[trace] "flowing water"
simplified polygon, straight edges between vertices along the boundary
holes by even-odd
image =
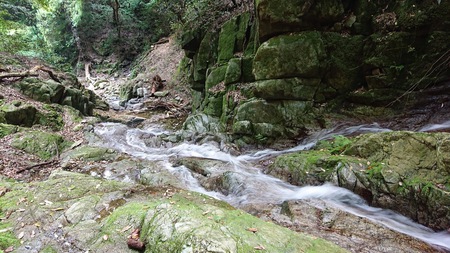
[[[194,143],[184,142],[177,144],[162,141],[159,136],[172,134],[156,126],[151,126],[144,129],[130,128],[125,125],[116,123],[101,123],[96,126],[94,131],[100,140],[99,145],[115,149],[139,158],[157,162],[178,178],[180,182],[186,189],[203,193],[225,201],[237,207],[248,204],[259,203],[281,203],[286,200],[308,199],[317,198],[334,202],[343,210],[384,225],[394,230],[417,238],[427,242],[450,250],[450,233],[446,231],[436,232],[392,211],[368,206],[362,198],[346,189],[327,184],[320,186],[294,186],[271,176],[265,174],[255,167],[256,163],[261,160],[287,153],[310,149],[320,140],[330,138],[336,134],[346,135],[357,134],[367,132],[378,132],[391,131],[388,129],[384,129],[375,124],[343,128],[320,132],[306,140],[294,148],[278,151],[268,149],[238,156],[234,156],[228,153],[221,151],[217,143],[211,142],[198,145]],[[227,195],[204,189],[189,169],[183,166],[175,166],[170,162],[175,158],[182,158],[191,157],[211,159],[226,162],[229,166],[216,168],[212,168],[216,174],[228,175],[233,183],[230,187]],[[421,131],[443,126],[428,126]]]

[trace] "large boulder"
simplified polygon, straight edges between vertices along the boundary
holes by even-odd
[[[320,184],[324,182],[332,182],[355,192],[362,196],[373,205],[395,210],[423,224],[436,229],[447,229],[450,225],[450,169],[448,165],[448,160],[450,149],[450,134],[444,133],[387,132],[361,135],[352,140],[340,136],[332,142],[323,142],[313,151],[304,152],[280,156],[275,161],[273,165],[268,168],[267,172],[294,184],[300,185],[309,184]]]
[[[65,140],[62,136],[55,134],[48,133],[39,131],[25,131],[14,134],[11,142],[11,146],[22,150],[30,154],[36,155],[43,159],[48,159],[61,153],[65,148],[70,147],[71,143]]]
[[[319,29],[323,26],[329,26],[342,19],[344,12],[344,7],[341,1],[335,0],[328,1],[324,0],[315,1],[301,0],[283,0],[279,1],[269,0],[258,0],[256,3],[258,13],[259,25],[259,36],[261,40],[265,40],[275,35],[285,33]]]
[[[27,127],[31,127],[35,122],[37,117],[36,117],[38,110],[33,106],[29,104],[23,104],[19,101],[15,101],[10,104],[6,104],[0,107],[0,122],[9,124],[22,126]]]
[[[297,77],[310,78],[321,78],[322,72],[325,67],[326,52],[321,34],[318,32],[302,32],[302,33],[287,35],[282,35],[272,38],[264,43],[259,47],[254,59],[253,66],[253,70],[256,80],[261,80],[285,78]]]
[[[261,220],[242,211],[234,208],[225,203],[201,194],[185,191],[172,187],[164,187],[150,188],[137,185],[97,179],[89,176],[63,171],[54,171],[48,180],[31,184],[13,183],[9,181],[0,181],[2,192],[0,203],[2,213],[10,213],[4,222],[7,229],[11,229],[24,243],[20,243],[11,236],[13,244],[18,252],[33,250],[40,252],[44,250],[52,252],[73,252],[88,249],[94,252],[136,252],[127,246],[127,242],[142,242],[141,250],[147,252],[184,252],[250,252],[258,248],[273,252],[348,252],[322,239],[293,231]],[[140,233],[134,236],[131,241],[130,236],[135,229],[139,229]],[[13,222],[20,217],[21,223]],[[1,250],[7,249],[2,245]],[[3,229],[0,234],[5,233]]]

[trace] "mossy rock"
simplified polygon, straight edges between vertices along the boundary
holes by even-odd
[[[272,175],[282,178],[294,184],[317,184],[328,181],[351,190],[365,198],[368,202],[374,205],[395,210],[423,224],[436,229],[444,229],[449,226],[450,208],[450,170],[447,162],[450,150],[450,134],[444,133],[385,132],[381,133],[364,134],[351,139],[337,136],[332,142],[323,141],[312,151],[284,155],[277,158],[269,170]]]
[[[242,121],[249,121],[253,123],[263,123],[276,124],[274,125],[280,124],[284,121],[281,115],[276,106],[266,102],[267,101],[262,100],[254,99],[256,100],[251,100],[244,103],[238,107],[237,112],[235,118],[235,122]]]
[[[5,119],[5,123],[9,124],[22,126],[26,127],[30,127],[34,125],[36,118],[38,110],[34,106],[27,104],[22,104],[21,102],[15,103],[13,103],[0,106],[0,115]]]
[[[16,86],[22,93],[31,98],[38,101],[48,103],[59,103],[62,101],[65,90],[65,86],[52,80],[49,80],[44,82],[38,79],[34,78],[27,78],[16,84]]]
[[[219,64],[222,63],[222,64],[228,61],[234,57],[235,47],[239,28],[237,23],[239,18],[235,17],[225,23],[222,27],[219,35],[218,46],[218,54],[217,59]]]
[[[6,185],[8,192],[0,198],[1,211],[13,213],[6,222],[15,220],[20,216],[17,210],[23,208],[20,217],[25,224],[34,221],[36,216],[41,217],[39,225],[42,230],[31,237],[27,232],[23,238],[27,243],[15,249],[20,252],[25,250],[26,245],[37,245],[37,250],[41,251],[46,248],[51,248],[58,252],[75,250],[86,248],[96,252],[134,252],[127,247],[127,238],[135,228],[140,228],[140,239],[145,245],[145,252],[180,252],[185,249],[197,252],[253,252],[255,246],[263,245],[266,250],[272,252],[347,252],[334,244],[319,238],[293,231],[259,219],[216,199],[197,193],[189,192],[171,187],[153,188],[98,179],[85,175],[57,170],[53,172],[48,180],[29,184],[0,182],[0,185]],[[46,236],[55,231],[63,231],[67,238],[73,238],[73,242],[66,245]],[[18,225],[13,228],[16,233],[26,232],[28,228]],[[71,217],[72,223],[68,225],[67,220],[58,219],[61,215]],[[256,233],[250,232],[247,228],[258,228]],[[164,196],[170,192],[170,199]],[[55,215],[48,215],[50,211]]]
[[[15,125],[12,125],[0,123],[0,138],[2,138],[8,135],[13,134],[19,131],[19,127]]]
[[[37,131],[28,131],[26,132],[21,132],[14,134],[11,142],[11,146],[24,151],[30,154],[34,154],[43,159],[48,159],[56,155],[60,154],[63,150],[71,145],[71,143],[65,140],[62,136],[45,132]]]
[[[364,38],[363,36],[344,36],[338,33],[323,33],[323,39],[329,59],[328,71],[326,73],[324,81],[325,83],[333,88],[339,93],[344,93],[362,86],[364,82],[364,77],[363,73],[361,56],[363,52]]]
[[[208,68],[212,67],[217,61],[217,50],[218,36],[216,32],[210,31],[206,33],[206,34],[202,40],[199,48],[193,60],[193,79],[194,83],[202,83],[206,80]],[[191,87],[196,90],[203,90],[204,86],[201,87],[197,85]]]
[[[226,85],[236,83],[240,81],[242,76],[242,60],[238,58],[232,58],[228,63],[224,80],[225,84]]]
[[[425,74],[421,71],[414,73],[410,73],[407,71],[411,68],[411,64],[418,60],[421,55],[417,52],[423,43],[423,38],[417,37],[414,33],[398,32],[394,32],[387,34],[374,34],[370,36],[368,41],[365,43],[363,51],[364,57],[364,69],[366,72],[366,76],[373,76],[379,81],[375,82],[366,78],[367,84],[369,88],[385,88],[408,89],[410,84],[408,80],[417,75],[423,76]]]
[[[246,56],[242,58],[241,66],[241,70],[242,78],[243,82],[251,82],[255,81],[255,77],[253,73],[253,62],[254,56]]]
[[[289,78],[288,78],[284,79],[275,79],[259,81],[253,84],[254,88],[254,93],[256,97],[263,98],[267,100],[279,100],[281,99],[288,100],[290,99],[295,100],[312,101],[314,97],[320,83],[320,79]]]
[[[321,34],[318,32],[304,32],[298,34],[282,35],[272,38],[264,43],[259,47],[254,59],[253,66],[253,71],[256,80],[261,80],[285,78],[297,77],[310,78],[321,78],[325,67],[325,61],[327,56]]]
[[[223,95],[221,94],[214,94],[216,95],[211,95],[207,97],[204,101],[205,107],[204,105],[203,113],[207,114],[208,115],[216,117],[220,117],[222,115]]]
[[[320,30],[341,20],[344,13],[344,8],[342,2],[337,0],[327,1],[315,1],[313,2],[305,0],[284,0],[280,1],[262,0],[255,1],[259,17],[259,35],[261,40],[264,41],[271,37],[282,33],[303,31],[308,30]]]
[[[53,105],[49,105],[47,104],[43,106],[44,111],[39,111],[37,114],[36,118],[36,123],[43,126],[47,126],[48,127],[54,131],[58,131],[62,129],[64,125],[64,122],[63,117],[64,111],[62,107],[61,106]]]
[[[274,104],[277,108],[283,118],[284,122],[284,126],[288,132],[292,131],[291,136],[300,135],[305,134],[305,131],[312,131],[321,129],[321,126],[325,125],[325,121],[323,118],[323,112],[318,109],[314,107],[313,101],[281,100]]]
[[[209,72],[208,76],[206,80],[205,87],[207,91],[213,87],[224,81],[227,69],[227,65],[223,66],[222,66],[210,69]]]
[[[71,160],[93,161],[110,160],[110,161],[115,159],[118,155],[114,150],[106,148],[90,146],[83,145],[83,146],[77,148],[64,153],[62,156],[63,164],[64,164]]]

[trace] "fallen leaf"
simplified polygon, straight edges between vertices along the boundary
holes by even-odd
[[[131,234],[130,238],[133,239],[138,240],[139,238],[140,231],[138,228],[134,230]]]
[[[257,250],[265,250],[265,247],[261,245],[257,245],[259,246],[255,246],[254,249]]]
[[[249,231],[254,233],[258,232],[258,229],[256,228],[247,228],[247,231]]]
[[[3,251],[6,253],[9,253],[13,251],[14,251],[14,246],[11,246],[7,248]]]
[[[60,208],[56,208],[50,210],[52,211],[61,211],[66,209],[61,207]]]
[[[123,229],[119,231],[122,232],[122,233],[127,231],[128,230],[132,228],[131,226],[124,226],[126,227],[122,228]]]
[[[21,239],[24,237],[25,233],[22,231],[23,232],[19,233],[18,237],[16,238]]]

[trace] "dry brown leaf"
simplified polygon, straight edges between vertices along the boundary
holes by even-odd
[[[9,253],[13,251],[14,251],[14,246],[11,246],[7,248],[3,251],[6,253]]]
[[[24,237],[25,233],[23,231],[21,232],[20,232],[17,238],[20,239],[22,239]]]
[[[265,250],[265,247],[261,245],[257,245],[259,246],[255,246],[254,249],[257,250]]]
[[[133,239],[137,240],[139,239],[140,229],[138,229],[138,228],[134,230],[131,234],[130,238]]]
[[[128,230],[132,228],[132,226],[128,226],[130,225],[126,226],[123,228],[121,229],[123,230],[120,230],[121,233],[126,232]]]
[[[258,229],[256,228],[247,228],[247,231],[249,231],[254,233],[258,232]]]

